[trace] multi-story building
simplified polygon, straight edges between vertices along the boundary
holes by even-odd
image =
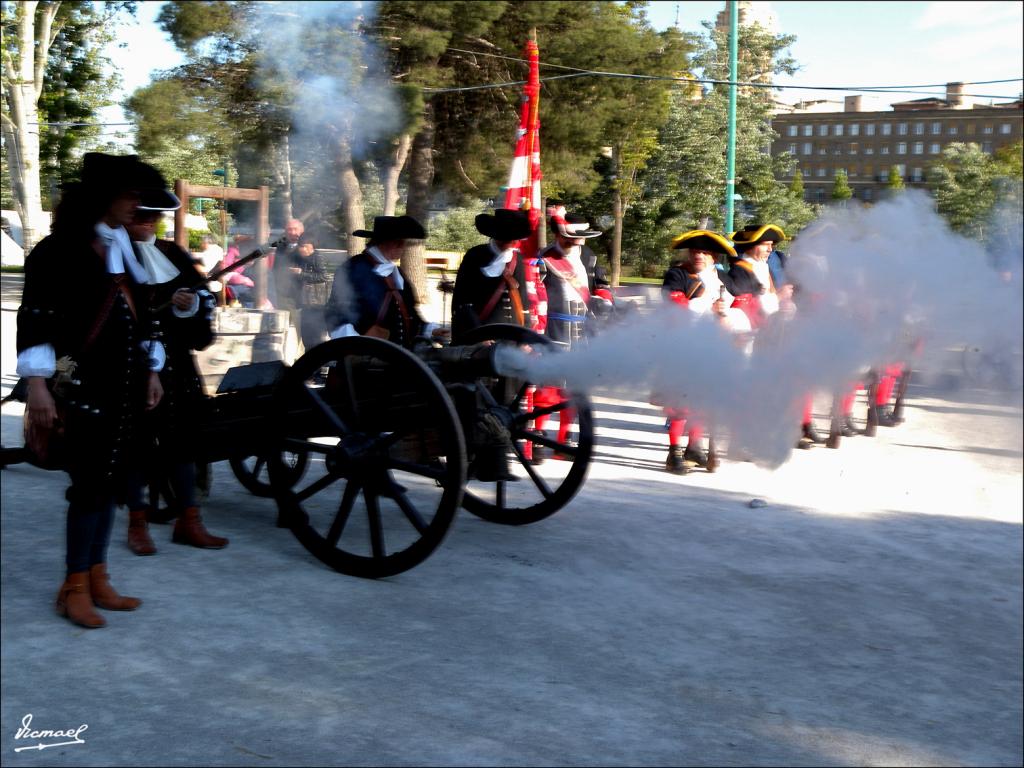
[[[982,105],[974,103],[963,92],[963,83],[948,83],[945,98],[933,97],[891,104],[891,110],[864,111],[862,96],[846,96],[842,111],[837,111],[838,102],[813,102],[794,105],[793,111],[778,111],[771,124],[778,137],[772,144],[772,154],[791,153],[804,178],[805,199],[813,202],[829,200],[837,170],[845,170],[855,197],[867,201],[876,200],[887,185],[890,168],[897,168],[908,187],[925,186],[929,164],[938,158],[944,147],[953,142],[974,142],[989,154],[1021,140],[1024,121],[1024,103],[1020,100],[1000,104]]]

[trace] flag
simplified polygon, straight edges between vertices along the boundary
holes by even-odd
[[[521,243],[520,250],[526,273],[528,327],[542,332],[546,316],[546,298],[540,278],[537,260],[538,242],[538,228],[543,225],[541,191],[539,98],[540,94],[539,67],[539,49],[535,40],[529,40],[526,45],[526,55],[529,65],[529,72],[522,99],[515,151],[504,203],[504,208],[525,211],[530,219],[531,235]]]

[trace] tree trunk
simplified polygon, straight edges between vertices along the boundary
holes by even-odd
[[[353,231],[363,229],[365,224],[362,192],[353,165],[350,143],[346,135],[342,135],[338,140],[339,167],[339,180],[343,199],[342,203],[343,207],[346,232],[348,236],[347,246],[349,254],[360,253],[364,247],[364,239],[350,235]]]
[[[22,220],[24,249],[27,253],[45,234],[41,198],[39,144],[39,125],[28,125],[38,121],[38,102],[41,94],[47,57],[55,37],[51,25],[60,3],[49,4],[43,7],[36,18],[38,4],[37,0],[28,0],[17,5],[17,68],[9,50],[3,51],[4,96],[10,112],[4,116],[4,133],[14,196],[17,211]]]
[[[383,216],[394,216],[399,196],[398,181],[408,158],[413,138],[408,134],[402,134],[399,138],[389,163],[385,166],[381,175],[384,197]]]
[[[292,169],[290,150],[290,142],[288,134],[284,134],[281,149],[282,170],[283,182],[281,191],[283,208],[284,220],[286,222],[294,218],[293,208]]]
[[[611,270],[610,282],[613,288],[619,286],[621,273],[621,252],[623,217],[623,208],[621,190],[614,188],[612,198],[614,225],[614,231],[609,251]]]
[[[421,127],[412,142],[409,160],[409,183],[406,213],[427,227],[431,189],[434,174],[433,151],[434,127],[432,106],[428,103],[424,109],[424,119]],[[412,282],[418,297],[424,297],[426,289],[425,241],[412,241],[405,250],[402,259],[402,269]]]
[[[621,171],[619,167],[620,157],[616,149],[614,161],[616,172],[616,179],[612,193],[612,200],[614,224],[614,230],[609,255],[611,267],[610,281],[613,288],[619,286],[621,271],[621,252],[623,217],[623,201],[620,187],[621,179]]]

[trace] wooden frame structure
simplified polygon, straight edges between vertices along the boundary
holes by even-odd
[[[224,200],[240,200],[258,203],[257,227],[255,235],[255,244],[264,245],[269,241],[269,189],[266,185],[255,188],[234,188],[212,185],[194,185],[183,179],[177,179],[175,183],[175,193],[181,202],[181,206],[175,211],[175,244],[188,251],[188,236],[185,222],[189,207],[189,202],[192,197],[200,197]],[[255,280],[256,288],[255,307],[263,307],[267,298],[267,289],[269,276],[265,259],[258,259],[255,263]],[[226,224],[226,214],[222,218],[222,224]]]

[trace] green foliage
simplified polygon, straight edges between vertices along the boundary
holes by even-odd
[[[188,231],[188,250],[194,253],[199,252],[202,248],[204,236],[208,233],[190,229]]]
[[[801,170],[798,167],[794,172],[793,178],[789,188],[791,196],[795,199],[802,200],[804,196],[804,190],[803,175]]]
[[[835,175],[835,178],[831,194],[831,199],[839,201],[844,201],[850,199],[853,193],[849,185],[846,170],[838,170]]]
[[[900,172],[899,168],[895,166],[891,166],[888,173],[887,186],[889,190],[897,191],[905,188],[904,181]]]
[[[996,159],[981,150],[978,144],[971,143],[952,143],[945,147],[939,159],[928,169],[928,184],[935,198],[937,211],[944,216],[954,230],[970,237],[984,239],[997,199],[997,179],[1007,167],[1003,158]]]
[[[428,227],[427,248],[433,250],[463,252],[486,239],[476,230],[475,218],[482,208],[481,204],[474,207],[465,207],[453,208],[431,217]]]

